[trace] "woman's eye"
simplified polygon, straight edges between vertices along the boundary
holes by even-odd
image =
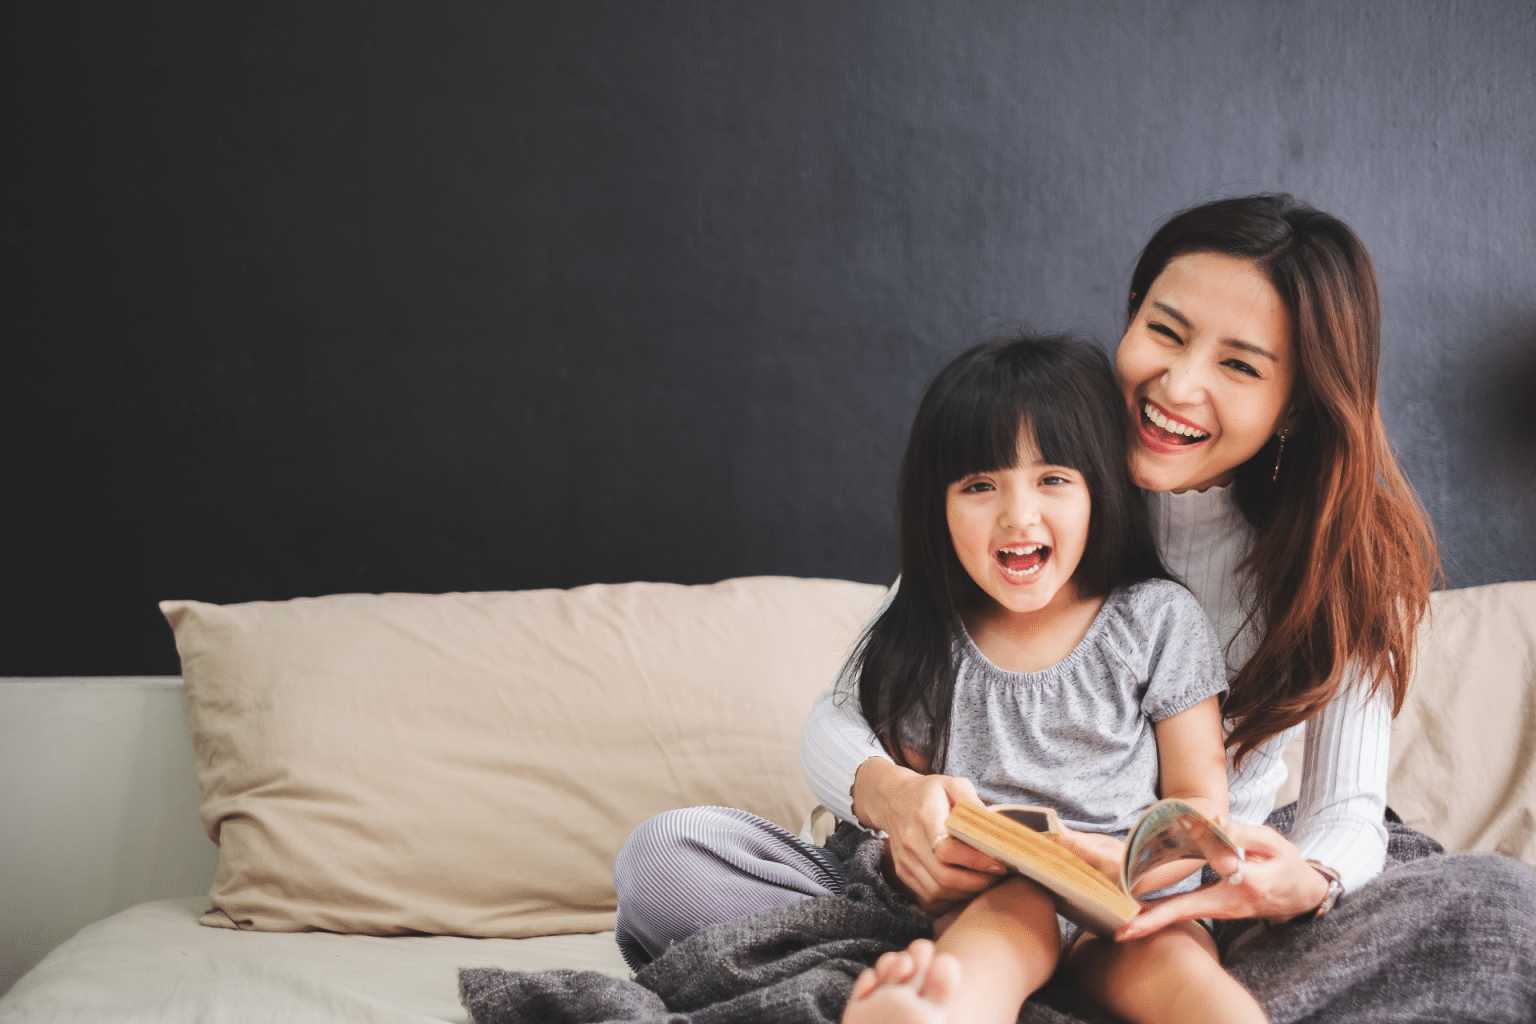
[[[1182,345],[1184,341],[1175,331],[1163,324],[1149,321],[1148,325],[1149,329],[1156,333],[1160,334],[1177,344]]]
[[[1257,378],[1261,374],[1249,364],[1237,359],[1228,359],[1223,364],[1237,371]]]

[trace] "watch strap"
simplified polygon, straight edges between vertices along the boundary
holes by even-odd
[[[1305,919],[1317,919],[1331,911],[1344,890],[1339,872],[1313,859],[1305,862],[1328,880],[1328,889],[1323,899],[1316,909],[1309,914],[1300,915]]]

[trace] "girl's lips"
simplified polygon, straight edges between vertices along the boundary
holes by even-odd
[[[1015,585],[1029,583],[1039,576],[1041,570],[1051,554],[1050,546],[1040,545],[1025,553],[1015,553],[1006,549],[997,551],[994,557],[1002,572],[1004,580]]]

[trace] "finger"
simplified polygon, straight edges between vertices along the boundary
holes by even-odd
[[[1257,855],[1261,858],[1271,858],[1281,856],[1294,849],[1293,843],[1269,826],[1249,826],[1232,820],[1224,830],[1235,844],[1244,849],[1249,857]]]
[[[950,837],[934,845],[933,852],[939,865],[998,875],[1006,874],[1007,868],[1003,863],[960,841]]]
[[[850,993],[850,1002],[858,1000],[872,992],[879,984],[878,976],[872,968],[866,968],[857,977]]]
[[[1250,916],[1246,898],[1239,886],[1213,885],[1162,900],[1147,907],[1115,935],[1117,940],[1140,938],[1178,921],[1193,920],[1204,917],[1229,918]]]

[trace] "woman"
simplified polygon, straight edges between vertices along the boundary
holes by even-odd
[[[1251,856],[1241,880],[1174,897],[1143,913],[1123,934],[1141,936],[1180,919],[1215,918],[1254,923],[1219,930],[1227,964],[1278,1021],[1390,1011],[1395,1019],[1536,1020],[1536,872],[1504,858],[1466,855],[1418,860],[1386,873],[1385,785],[1390,724],[1411,676],[1414,638],[1437,566],[1432,534],[1388,447],[1376,402],[1380,312],[1370,257],[1347,225],[1288,196],[1265,195],[1207,203],[1175,216],[1147,243],[1134,272],[1115,370],[1136,423],[1132,473],[1149,494],[1163,560],[1204,605],[1226,650],[1231,689],[1225,704],[1233,833]],[[621,944],[653,954],[694,928],[838,889],[837,865],[816,850],[742,813],[694,809],[641,828],[619,858]],[[996,863],[942,833],[950,802],[975,795],[968,780],[917,772],[888,758],[842,680],[819,699],[802,739],[802,765],[817,797],[838,816],[887,833],[894,873],[926,911],[939,913],[996,883]],[[710,835],[700,861],[676,870],[710,873],[717,903],[657,910],[667,898],[646,880],[676,835]],[[1308,738],[1301,792],[1289,838],[1263,824],[1286,773],[1280,753],[1302,727]],[[903,978],[911,961],[856,990]],[[1090,853],[1094,845],[1114,841],[1087,835],[1076,840]]]

